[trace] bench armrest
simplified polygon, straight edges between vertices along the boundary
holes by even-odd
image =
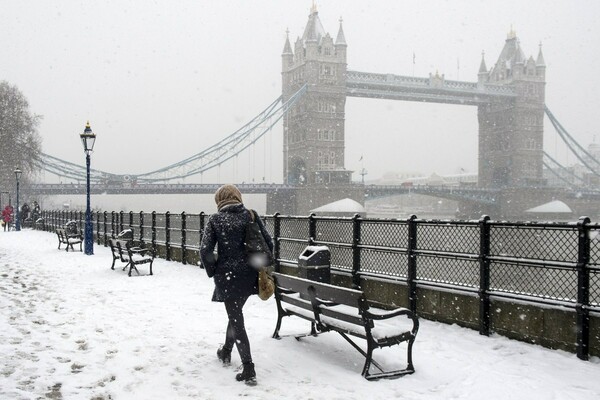
[[[400,316],[406,316],[412,320],[412,328],[409,333],[414,336],[416,335],[419,329],[419,323],[418,319],[413,312],[408,309],[404,308],[398,308],[391,310],[381,310],[380,312],[374,313],[368,310],[363,312],[363,317],[372,320],[370,321],[379,320],[384,320]]]
[[[369,319],[378,320],[383,320],[391,318],[398,316],[406,315],[412,319],[417,319],[414,315],[409,309],[403,308],[399,308],[391,310],[382,310],[379,312],[374,313],[369,310],[364,311],[363,315]]]
[[[155,252],[153,248],[151,247],[134,246],[129,248],[132,254],[136,254],[145,255],[146,253],[150,253],[153,257],[155,256]]]

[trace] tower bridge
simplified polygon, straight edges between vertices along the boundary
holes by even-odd
[[[526,56],[514,31],[508,34],[503,48],[495,63],[488,69],[483,54],[475,82],[449,80],[437,72],[426,77],[416,77],[347,70],[347,44],[341,19],[335,39],[323,27],[314,5],[303,33],[291,44],[288,31],[281,56],[282,95],[252,120],[231,135],[203,151],[172,165],[144,174],[111,174],[93,170],[92,193],[213,193],[218,185],[172,184],[167,182],[198,174],[220,165],[251,146],[279,121],[283,119],[283,185],[240,185],[242,192],[267,194],[267,212],[306,214],[312,209],[329,202],[348,197],[363,203],[365,199],[410,192],[426,194],[459,200],[464,208],[470,207],[474,213],[486,212],[499,218],[518,218],[524,210],[554,199],[568,199],[580,213],[597,209],[596,195],[571,190],[547,188],[542,169],[549,162],[543,151],[543,124],[545,112],[563,139],[564,129],[545,107],[545,88],[546,66],[540,45],[536,59]],[[477,188],[389,187],[366,186],[352,183],[350,170],[345,168],[345,105],[347,97],[399,100],[461,105],[477,107],[478,131],[478,184]],[[60,176],[79,180],[82,176],[79,166],[46,155],[40,161],[40,167]],[[35,194],[78,193],[82,188],[75,185],[56,186],[40,184],[31,188]],[[128,185],[113,185],[118,180],[127,181]]]

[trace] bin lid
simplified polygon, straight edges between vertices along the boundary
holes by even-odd
[[[320,252],[328,252],[330,251],[328,246],[307,246],[299,257],[299,259],[307,260],[311,258],[314,255]]]

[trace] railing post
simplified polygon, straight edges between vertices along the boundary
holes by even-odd
[[[169,261],[171,260],[170,235],[170,213],[168,210],[165,214],[165,232],[166,240],[165,238],[166,252],[166,260]]]
[[[78,211],[77,214],[77,218],[78,228],[80,232],[83,232],[83,213],[82,211]]]
[[[182,211],[181,216],[181,260],[184,265],[187,264],[186,253],[186,213]]]
[[[101,244],[100,227],[100,211],[96,212],[96,228],[97,244],[99,245]]]
[[[133,211],[130,211],[129,214],[129,224],[128,224],[130,229],[133,229]]]
[[[315,214],[311,213],[308,218],[309,222],[309,232],[308,245],[314,245],[316,240],[316,223]]]
[[[123,220],[124,222],[124,211],[121,210],[119,213],[119,232],[122,232],[124,229]]]
[[[104,211],[103,215],[104,219],[103,230],[103,237],[104,247],[107,247],[107,211]]]
[[[416,215],[411,215],[408,220],[408,247],[407,251],[408,261],[407,282],[408,290],[408,297],[409,307],[412,312],[416,314],[417,310],[417,292],[416,288],[417,270],[417,256],[416,252],[417,248],[417,228]]]
[[[577,225],[578,231],[578,258],[577,269],[578,281],[576,310],[577,316],[577,357],[583,360],[589,360],[589,333],[590,329],[589,310],[589,275],[590,247],[589,229],[590,219],[587,217],[580,217]]]
[[[116,213],[113,211],[111,211],[111,238],[115,238],[116,220]]]
[[[360,246],[361,240],[361,219],[360,214],[355,214],[352,220],[353,226],[352,251],[352,276],[353,288],[361,290],[360,279],[361,255],[361,250]]]
[[[274,220],[273,240],[274,248],[273,254],[275,262],[274,268],[276,272],[280,272],[280,261],[279,263],[280,255],[280,244],[281,226],[281,222],[280,215],[277,211],[273,216]]]
[[[480,304],[479,305],[479,333],[482,335],[489,336],[490,332],[490,298],[489,294],[490,278],[490,260],[489,260],[491,240],[490,239],[490,225],[489,223],[490,217],[484,214],[479,221],[480,233],[480,250],[479,255],[480,277],[480,283],[478,292]]]
[[[139,232],[140,238],[140,242],[144,243],[144,212],[142,211],[140,211],[140,227]]]
[[[152,210],[151,219],[151,242],[153,250],[154,251],[156,251],[156,212]]]
[[[206,214],[204,212],[200,212],[199,217],[199,240],[198,249],[199,247],[198,254],[198,259],[201,260],[200,253],[200,249],[201,249],[204,232],[205,224],[205,218]],[[200,268],[204,269],[204,267],[201,261],[199,263]]]

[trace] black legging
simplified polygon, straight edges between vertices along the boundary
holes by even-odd
[[[243,297],[241,298],[225,300],[225,306],[229,321],[227,326],[226,337],[224,347],[228,349],[233,349],[233,344],[236,344],[242,363],[248,363],[252,362],[249,340],[245,329],[244,320],[242,309],[248,297]]]

